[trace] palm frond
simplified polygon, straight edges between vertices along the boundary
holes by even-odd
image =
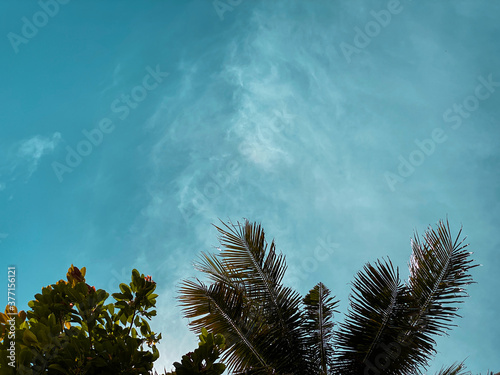
[[[334,301],[330,295],[330,291],[325,285],[320,282],[306,295],[303,301],[305,308],[305,316],[306,320],[304,324],[308,337],[306,343],[308,350],[308,356],[311,361],[316,374],[327,375],[332,366],[333,354],[333,348],[332,344],[334,323],[332,322],[333,312],[339,312],[334,310],[339,301]]]
[[[214,283],[222,282],[223,283],[234,286],[237,284],[241,284],[242,281],[240,275],[226,262],[221,257],[214,254],[202,252],[199,257],[198,261],[194,263],[195,269],[202,272],[207,275],[208,279]]]
[[[223,283],[214,283],[208,287],[198,280],[184,280],[181,285],[179,300],[185,317],[192,319],[190,326],[198,333],[203,327],[210,331],[224,334],[229,349],[223,353],[223,358],[230,369],[235,368],[269,368],[264,358],[265,353],[251,341],[256,334],[255,318],[245,307],[245,291],[232,288]]]
[[[258,223],[251,224],[247,221],[243,224],[239,224],[230,226],[226,223],[222,223],[225,229],[215,226],[221,235],[220,240],[222,246],[220,254],[224,261],[240,274],[242,278],[252,281],[254,298],[262,297],[263,301],[269,301],[269,296],[276,305],[276,286],[280,285],[286,270],[285,257],[281,254],[277,255],[275,245],[273,241],[268,252],[264,231]]]
[[[383,262],[378,260],[374,265],[368,264],[357,275],[353,283],[353,291],[350,297],[350,308],[344,323],[341,323],[340,328],[336,333],[336,346],[338,350],[336,356],[335,373],[342,374],[374,373],[395,374],[410,372],[415,369],[408,362],[403,360],[407,355],[408,348],[400,345],[400,340],[408,328],[409,313],[407,309],[407,297],[405,288],[400,279],[398,271],[394,269],[390,260]]]
[[[224,224],[224,228],[216,227],[220,233],[221,251],[216,255],[202,254],[201,259],[196,265],[199,270],[207,274],[212,283],[209,288],[200,282],[186,281],[182,284],[180,300],[187,318],[196,318],[190,325],[197,332],[203,327],[227,337],[228,347],[224,354],[228,359],[228,366],[235,372],[267,373],[271,369],[277,373],[289,373],[297,371],[306,374],[307,366],[304,330],[302,326],[303,320],[300,309],[301,299],[299,294],[281,284],[286,268],[284,256],[276,253],[274,241],[268,249],[262,228],[257,223],[251,224],[247,220],[244,224],[230,225]]]
[[[425,367],[435,352],[435,342],[432,336],[446,334],[449,329],[454,326],[451,322],[455,317],[459,317],[456,304],[463,303],[464,298],[468,296],[464,288],[473,282],[469,270],[477,266],[470,257],[471,253],[467,251],[467,245],[460,241],[461,229],[455,239],[452,237],[448,222],[439,221],[437,230],[430,228],[425,232],[421,243],[416,234],[412,244],[412,254],[409,265],[410,273],[407,283],[407,287],[411,302],[409,307],[414,313],[410,322],[412,328],[407,334],[406,340],[411,342],[418,354],[415,358],[415,363],[419,363]]]
[[[357,275],[351,300],[351,309],[337,336],[337,344],[340,350],[336,369],[343,373],[358,373],[362,371],[382,372],[386,374],[409,373],[420,373],[435,352],[435,343],[433,335],[446,333],[452,326],[451,321],[458,316],[454,304],[462,302],[466,294],[463,287],[473,282],[468,271],[475,266],[469,258],[470,253],[459,239],[461,230],[455,240],[452,238],[448,223],[439,222],[437,231],[429,227],[420,243],[416,235],[412,243],[412,254],[410,262],[410,275],[406,284],[402,286],[391,264],[378,264],[376,268],[370,265]]]
[[[260,306],[260,315],[267,328],[267,337],[274,338],[266,350],[269,354],[268,358],[274,358],[273,367],[279,372],[306,371],[304,336],[302,328],[302,318],[300,310],[301,298],[299,294],[291,289],[282,285],[282,280],[286,270],[285,257],[281,254],[277,254],[274,240],[268,248],[263,228],[259,224],[246,221],[244,224],[230,225],[223,223],[224,229],[216,226],[220,234],[221,250],[220,255],[224,260],[225,264],[235,272],[245,287],[248,299]]]
[[[472,374],[468,371],[465,371],[466,367],[463,362],[459,363],[456,363],[446,368],[442,368],[436,375],[467,375]]]

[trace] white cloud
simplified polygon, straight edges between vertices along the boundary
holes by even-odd
[[[18,165],[25,163],[27,164],[28,174],[28,178],[36,171],[40,159],[45,155],[52,153],[59,142],[61,138],[60,132],[56,132],[49,138],[38,135],[26,140],[22,141],[19,146],[17,152],[17,156],[21,158]]]
[[[59,132],[55,132],[51,139],[44,137],[38,135],[31,138],[22,142],[18,150],[20,156],[31,158],[38,161],[43,155],[49,152],[52,152],[62,136]]]
[[[55,150],[61,139],[61,133],[55,132],[49,137],[38,135],[14,143],[7,147],[0,160],[0,191],[6,190],[14,181],[19,180],[27,181],[37,169],[43,156],[50,154]]]

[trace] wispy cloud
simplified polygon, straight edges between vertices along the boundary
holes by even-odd
[[[42,158],[47,155],[53,152],[61,140],[61,134],[58,132],[54,132],[51,137],[47,137],[38,135],[16,142],[9,147],[6,147],[7,151],[2,156],[0,168],[0,191],[4,190],[13,182],[17,180],[22,180],[26,183],[37,169]]]
[[[21,142],[18,148],[17,154],[20,159],[18,162],[20,165],[24,164],[24,168],[26,168],[28,174],[27,178],[29,178],[37,169],[40,159],[45,155],[52,153],[61,139],[61,133],[56,132],[49,138],[38,135]]]

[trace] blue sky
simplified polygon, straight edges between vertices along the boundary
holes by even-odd
[[[1,5],[0,89],[0,241],[2,270],[13,264],[17,270],[17,305],[23,307],[42,287],[63,278],[70,264],[87,267],[87,281],[112,293],[121,282],[129,279],[132,268],[153,276],[159,286],[158,317],[152,327],[164,334],[158,366],[167,368],[197,344],[174,300],[180,279],[197,275],[191,266],[199,252],[214,249],[218,240],[211,224],[223,219],[259,221],[285,254],[289,267],[287,281],[303,294],[322,280],[341,301],[340,310],[345,313],[352,279],[367,261],[389,256],[406,278],[412,233],[447,217],[456,234],[461,225],[480,268],[473,269],[474,280],[456,328],[438,342],[438,354],[429,372],[463,358],[472,372],[499,371],[500,330],[497,322],[498,294],[499,161],[500,45],[500,3],[460,1],[228,1],[60,1],[43,11],[42,2],[3,1]],[[6,285],[0,294],[6,300]],[[315,250],[327,246],[327,253]]]

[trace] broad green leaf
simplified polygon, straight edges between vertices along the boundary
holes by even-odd
[[[25,345],[30,346],[35,345],[33,344],[38,344],[38,340],[36,336],[29,330],[25,330],[23,333],[23,341]]]

